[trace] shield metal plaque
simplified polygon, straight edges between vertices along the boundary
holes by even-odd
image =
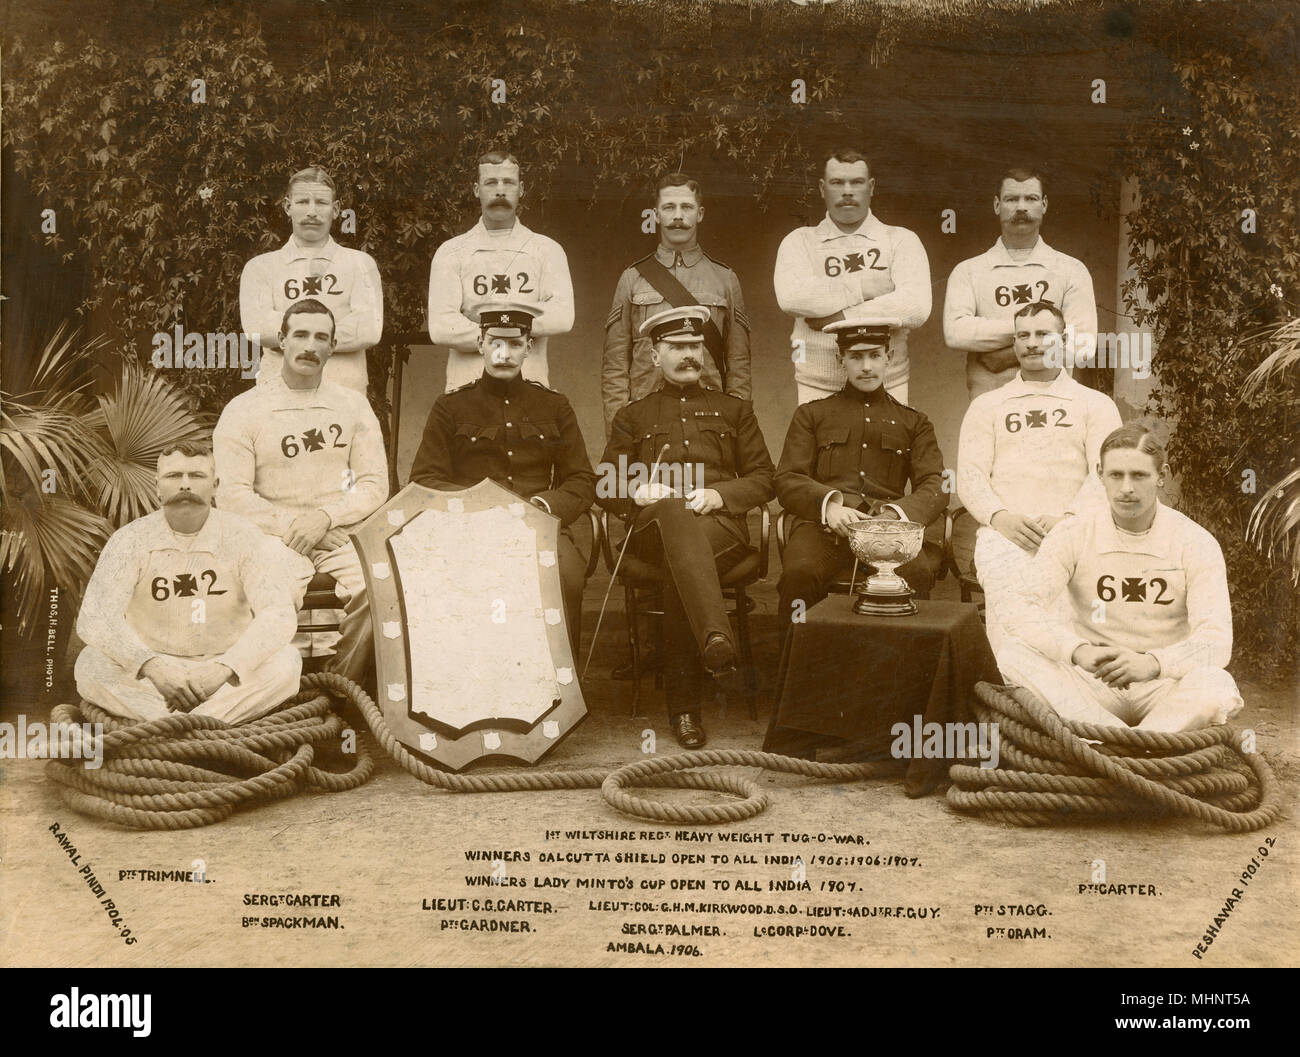
[[[379,704],[394,735],[410,750],[447,770],[458,771],[476,760],[494,756],[533,764],[557,744],[586,714],[565,622],[557,557],[559,519],[487,479],[465,490],[442,492],[410,483],[379,509],[352,535],[366,579],[375,644]]]

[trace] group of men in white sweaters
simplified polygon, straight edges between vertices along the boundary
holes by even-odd
[[[76,683],[83,697],[122,717],[146,720],[191,711],[238,723],[261,717],[294,694],[300,675],[295,613],[315,573],[331,575],[345,611],[330,669],[366,681],[373,654],[364,579],[348,533],[387,500],[389,486],[381,428],[366,398],[365,352],[383,333],[380,273],[369,254],[337,245],[329,233],[341,210],[334,181],[312,167],[293,174],[283,204],[293,230],[284,247],[248,261],[239,289],[242,324],[263,348],[258,382],[223,409],[209,448],[184,443],[161,454],[156,471],[160,509],[120,529],[105,546],[81,607]],[[974,566],[985,593],[987,634],[1006,680],[1029,687],[1068,719],[1173,731],[1224,722],[1243,706],[1227,666],[1233,636],[1224,562],[1214,537],[1156,498],[1170,471],[1156,436],[1140,425],[1124,426],[1111,398],[1077,383],[1062,365],[1063,342],[1097,330],[1091,280],[1083,263],[1048,247],[1038,234],[1047,205],[1042,174],[1015,168],[1002,177],[992,203],[1003,233],[990,250],[954,268],[944,302],[944,341],[964,352],[971,403],[960,428],[958,497],[977,523]],[[826,158],[819,185],[827,210],[820,224],[791,231],[778,250],[774,280],[778,304],[796,319],[791,337],[800,405],[775,476],[775,495],[809,522],[797,555],[820,553],[816,576],[792,566],[782,578],[782,607],[797,586],[821,597],[831,564],[846,559],[851,524],[866,517],[941,517],[939,452],[926,416],[907,407],[907,334],[931,314],[930,266],[915,233],[885,224],[869,209],[875,182],[863,155],[843,149]],[[659,247],[623,274],[609,318],[602,373],[607,427],[621,407],[663,394],[711,393],[750,414],[749,327],[735,273],[701,251],[695,237],[704,213],[699,183],[677,172],[656,187]],[[428,308],[430,338],[448,351],[447,392],[467,388],[491,373],[505,394],[512,378],[547,383],[546,337],[569,331],[575,314],[567,261],[560,245],[519,223],[520,170],[512,155],[493,152],[480,159],[475,189],[483,215],[473,229],[441,245],[431,265]],[[717,512],[704,487],[682,496],[656,485],[635,503],[683,502],[695,516]],[[683,745],[703,744],[703,731],[693,720],[675,731]],[[726,632],[713,632],[707,649],[732,656]],[[516,328],[490,332],[489,317]]]

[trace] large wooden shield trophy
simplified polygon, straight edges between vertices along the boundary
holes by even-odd
[[[379,703],[392,734],[413,752],[446,769],[458,771],[476,760],[492,757],[536,763],[586,715],[564,617],[557,557],[558,519],[487,479],[466,490],[441,492],[410,483],[367,519],[352,536],[367,582],[374,633]]]

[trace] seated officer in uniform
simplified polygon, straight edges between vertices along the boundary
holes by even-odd
[[[86,700],[118,716],[150,721],[175,712],[194,712],[237,724],[262,717],[298,691],[301,661],[291,642],[297,624],[289,587],[282,575],[284,551],[249,521],[211,506],[217,481],[211,451],[205,445],[183,444],[166,449],[157,462],[157,492],[162,508],[121,527],[107,542],[91,577],[77,621],[77,633],[86,644],[74,667],[78,691]]]
[[[787,435],[776,478],[777,498],[791,517],[780,585],[780,619],[787,624],[825,597],[830,584],[850,571],[854,559],[847,543],[853,523],[876,516],[929,524],[939,519],[948,502],[941,490],[944,462],[928,417],[895,400],[883,386],[893,354],[890,344],[891,320],[878,319],[854,323],[843,321],[826,328],[837,336],[839,365],[848,373],[845,387],[833,395],[798,406]],[[922,597],[927,597],[940,561],[941,544],[928,539],[918,557],[897,570]],[[910,481],[912,493],[903,494]]]
[[[317,571],[333,576],[345,606],[338,645],[327,669],[361,683],[366,679],[373,659],[371,626],[362,570],[348,532],[385,502],[388,492],[387,465],[380,426],[363,393],[322,379],[334,347],[334,318],[328,307],[313,299],[304,299],[286,309],[280,331],[283,358],[278,383],[258,385],[234,398],[223,411],[212,435],[220,484],[217,490],[218,506],[245,516],[297,554],[289,556],[298,600]]]
[[[488,477],[560,519],[563,529],[558,538],[558,564],[570,640],[576,654],[587,565],[575,545],[569,526],[589,509],[595,499],[595,479],[573,408],[562,394],[522,377],[523,365],[533,346],[530,327],[537,310],[520,303],[481,309],[479,346],[484,364],[480,378],[436,399],[431,409],[411,473],[411,481],[438,490],[468,487]]]
[[[664,379],[656,391],[617,410],[600,469],[618,478],[614,496],[598,489],[598,503],[630,521],[630,553],[663,569],[665,645],[664,679],[670,721],[679,744],[689,749],[703,745],[706,739],[697,710],[705,669],[717,674],[735,671],[735,647],[718,577],[744,558],[749,542],[747,511],[766,503],[773,496],[773,466],[750,402],[699,384],[706,353],[703,334],[709,310],[699,305],[670,308],[646,319],[641,328],[653,343],[653,358]]]
[[[1146,427],[1136,422],[1113,431],[1102,443],[1098,471],[1109,505],[1058,524],[1041,543],[1025,577],[1027,585],[1007,624],[1008,638],[996,657],[1007,680],[1033,690],[1067,720],[1173,733],[1226,722],[1244,706],[1235,682],[1224,669],[1231,656],[1232,624],[1224,558],[1215,537],[1190,519],[1158,502],[1158,490],[1170,474],[1163,449]],[[1070,618],[1059,620],[1055,600],[1065,594]]]

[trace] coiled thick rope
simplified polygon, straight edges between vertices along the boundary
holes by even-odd
[[[81,722],[103,723],[102,766],[91,770],[74,761],[50,760],[45,773],[58,784],[63,800],[75,810],[131,828],[176,830],[206,825],[228,818],[239,806],[290,795],[308,787],[335,792],[357,788],[369,779],[375,765],[365,745],[358,740],[352,769],[339,774],[313,766],[316,748],[341,736],[347,724],[331,708],[325,688],[348,700],[365,693],[345,679],[308,674],[290,706],[247,724],[231,725],[213,717],[180,713],[152,721],[132,722],[116,717],[83,700],[79,707],[60,703],[51,712],[51,726],[70,722],[73,742],[82,737]],[[98,755],[83,745],[78,754],[84,759]]]
[[[976,684],[976,716],[980,721],[998,723],[1001,767],[990,769],[961,765],[951,767],[948,802],[956,810],[1023,826],[1065,821],[1073,817],[1152,815],[1181,815],[1196,818],[1233,832],[1248,832],[1267,826],[1280,815],[1280,791],[1271,769],[1263,756],[1238,750],[1238,732],[1225,724],[1181,733],[1166,733],[1066,721],[1032,692],[1018,687],[999,687],[983,682]]]
[[[756,816],[768,806],[768,797],[753,780],[738,775],[702,773],[694,769],[709,766],[748,766],[818,778],[847,781],[871,778],[895,768],[892,763],[829,764],[762,752],[743,750],[706,750],[686,752],[634,762],[610,772],[594,770],[554,771],[528,771],[475,775],[453,775],[426,764],[407,749],[392,734],[374,700],[339,676],[325,675],[324,680],[340,680],[358,692],[353,696],[370,728],[385,750],[405,769],[425,783],[452,792],[506,792],[532,790],[600,788],[603,799],[618,811],[638,818],[672,824],[711,824],[739,821]],[[717,792],[744,799],[713,804],[666,803],[633,796],[626,791],[628,787],[688,788]]]
[[[331,711],[325,692],[355,704],[386,751],[404,768],[426,784],[457,793],[599,788],[605,801],[619,811],[638,818],[673,824],[710,824],[738,821],[756,816],[768,807],[768,797],[752,779],[732,774],[706,774],[695,769],[708,766],[747,766],[840,781],[860,780],[890,771],[891,763],[829,764],[748,750],[703,750],[638,761],[615,770],[531,771],[456,776],[424,763],[394,737],[377,705],[360,686],[335,673],[305,675],[293,706],[248,724],[232,726],[211,717],[179,714],[148,722],[123,721],[84,701],[79,707],[59,705],[52,711],[51,723],[103,722],[103,765],[95,771],[57,759],[47,764],[47,774],[60,785],[61,796],[75,810],[135,829],[183,829],[225,820],[241,804],[290,795],[308,787],[340,792],[363,784],[373,772],[373,760],[358,740],[355,766],[347,773],[327,772],[313,766],[313,747],[342,733],[345,722]],[[742,799],[704,805],[665,803],[633,796],[625,790],[638,787],[687,788],[718,792]]]

